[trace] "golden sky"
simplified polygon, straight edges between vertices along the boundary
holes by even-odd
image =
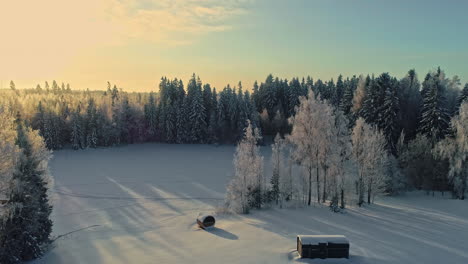
[[[106,0],[0,0],[0,83],[5,88],[12,79],[18,88],[28,88],[49,81],[70,83],[73,89],[105,89],[108,81],[127,90],[156,90],[161,76],[181,78],[186,84],[193,72],[220,90],[227,84],[236,85],[240,80],[245,88],[251,88],[255,80],[263,81],[268,74],[290,79],[309,75],[326,80],[342,75],[347,76],[363,74],[388,72],[400,78],[410,69],[415,68],[421,80],[428,71],[440,66],[449,76],[458,75],[465,82],[468,78],[467,27],[459,27],[468,24],[468,16],[464,13],[468,6],[468,1],[450,0],[443,4],[438,0],[404,0],[382,1],[355,0],[351,1],[329,0]]]
[[[59,82],[70,82],[73,87],[79,89],[105,89],[107,80],[124,88],[142,90],[155,89],[159,79],[164,75],[188,79],[192,72],[199,70],[203,72],[203,67],[189,61],[171,60],[170,54],[176,52],[178,46],[189,46],[200,38],[207,34],[230,30],[231,26],[225,20],[241,16],[246,13],[241,1],[179,0],[150,0],[144,1],[120,0],[82,0],[78,1],[62,0],[53,0],[29,1],[20,0],[16,1],[1,1],[0,27],[3,38],[0,45],[0,77],[4,89],[10,80],[14,80],[19,88],[31,87],[38,83],[43,84],[45,80],[55,79]],[[215,82],[226,76],[221,75],[210,79]]]

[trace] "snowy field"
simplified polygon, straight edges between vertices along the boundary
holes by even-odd
[[[115,148],[78,151],[64,150],[55,152],[51,165],[51,171],[55,179],[52,197],[53,204],[54,236],[85,228],[57,240],[53,249],[41,259],[33,263],[186,263],[306,263],[468,263],[468,202],[437,197],[433,198],[417,192],[400,197],[384,197],[374,205],[359,209],[349,209],[345,214],[334,214],[324,207],[315,207],[295,209],[270,209],[253,212],[248,216],[218,215],[216,228],[210,231],[200,230],[194,223],[199,212],[213,212],[216,206],[222,206],[226,184],[233,172],[232,158],[234,151],[234,146],[177,145],[143,144]],[[342,234],[347,236],[351,245],[351,259],[327,260],[302,260],[297,258],[295,247],[297,234]],[[269,165],[269,153],[265,158],[265,163]]]

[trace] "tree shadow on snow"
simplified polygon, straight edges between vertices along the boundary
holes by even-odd
[[[212,228],[204,229],[207,232],[223,238],[231,240],[238,240],[239,238],[238,236],[232,233],[220,228],[214,227],[210,227]]]

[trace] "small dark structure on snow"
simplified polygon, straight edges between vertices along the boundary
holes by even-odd
[[[0,205],[3,205],[7,203],[8,201],[9,200],[5,197],[7,196],[4,196],[0,195]]]
[[[215,218],[211,215],[201,215],[197,217],[197,222],[200,228],[204,228],[203,229],[211,227],[215,225]]]
[[[323,258],[321,259],[330,258],[349,258],[349,242],[345,236],[341,235],[297,235],[297,250],[301,258]]]

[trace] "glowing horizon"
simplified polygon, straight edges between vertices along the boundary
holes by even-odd
[[[452,0],[442,5],[437,1],[412,1],[372,2],[363,0],[345,1],[332,0],[328,1],[230,0],[113,0],[93,1],[46,0],[42,1],[8,1],[1,4],[0,27],[3,38],[0,50],[0,86],[6,89],[12,79],[18,88],[30,88],[48,81],[69,82],[73,89],[105,89],[108,81],[129,91],[155,91],[161,77],[178,78],[186,82],[194,72],[206,83],[220,89],[228,84],[235,85],[241,80],[245,88],[251,88],[254,80],[263,81],[269,73],[284,78],[310,76],[327,80],[342,74],[346,76],[387,72],[401,78],[410,68],[415,68],[420,79],[429,71],[440,65],[449,76],[458,75],[463,82],[468,81],[467,52],[468,35],[465,28],[459,25],[468,25],[468,18],[462,13],[468,6],[464,1]]]

